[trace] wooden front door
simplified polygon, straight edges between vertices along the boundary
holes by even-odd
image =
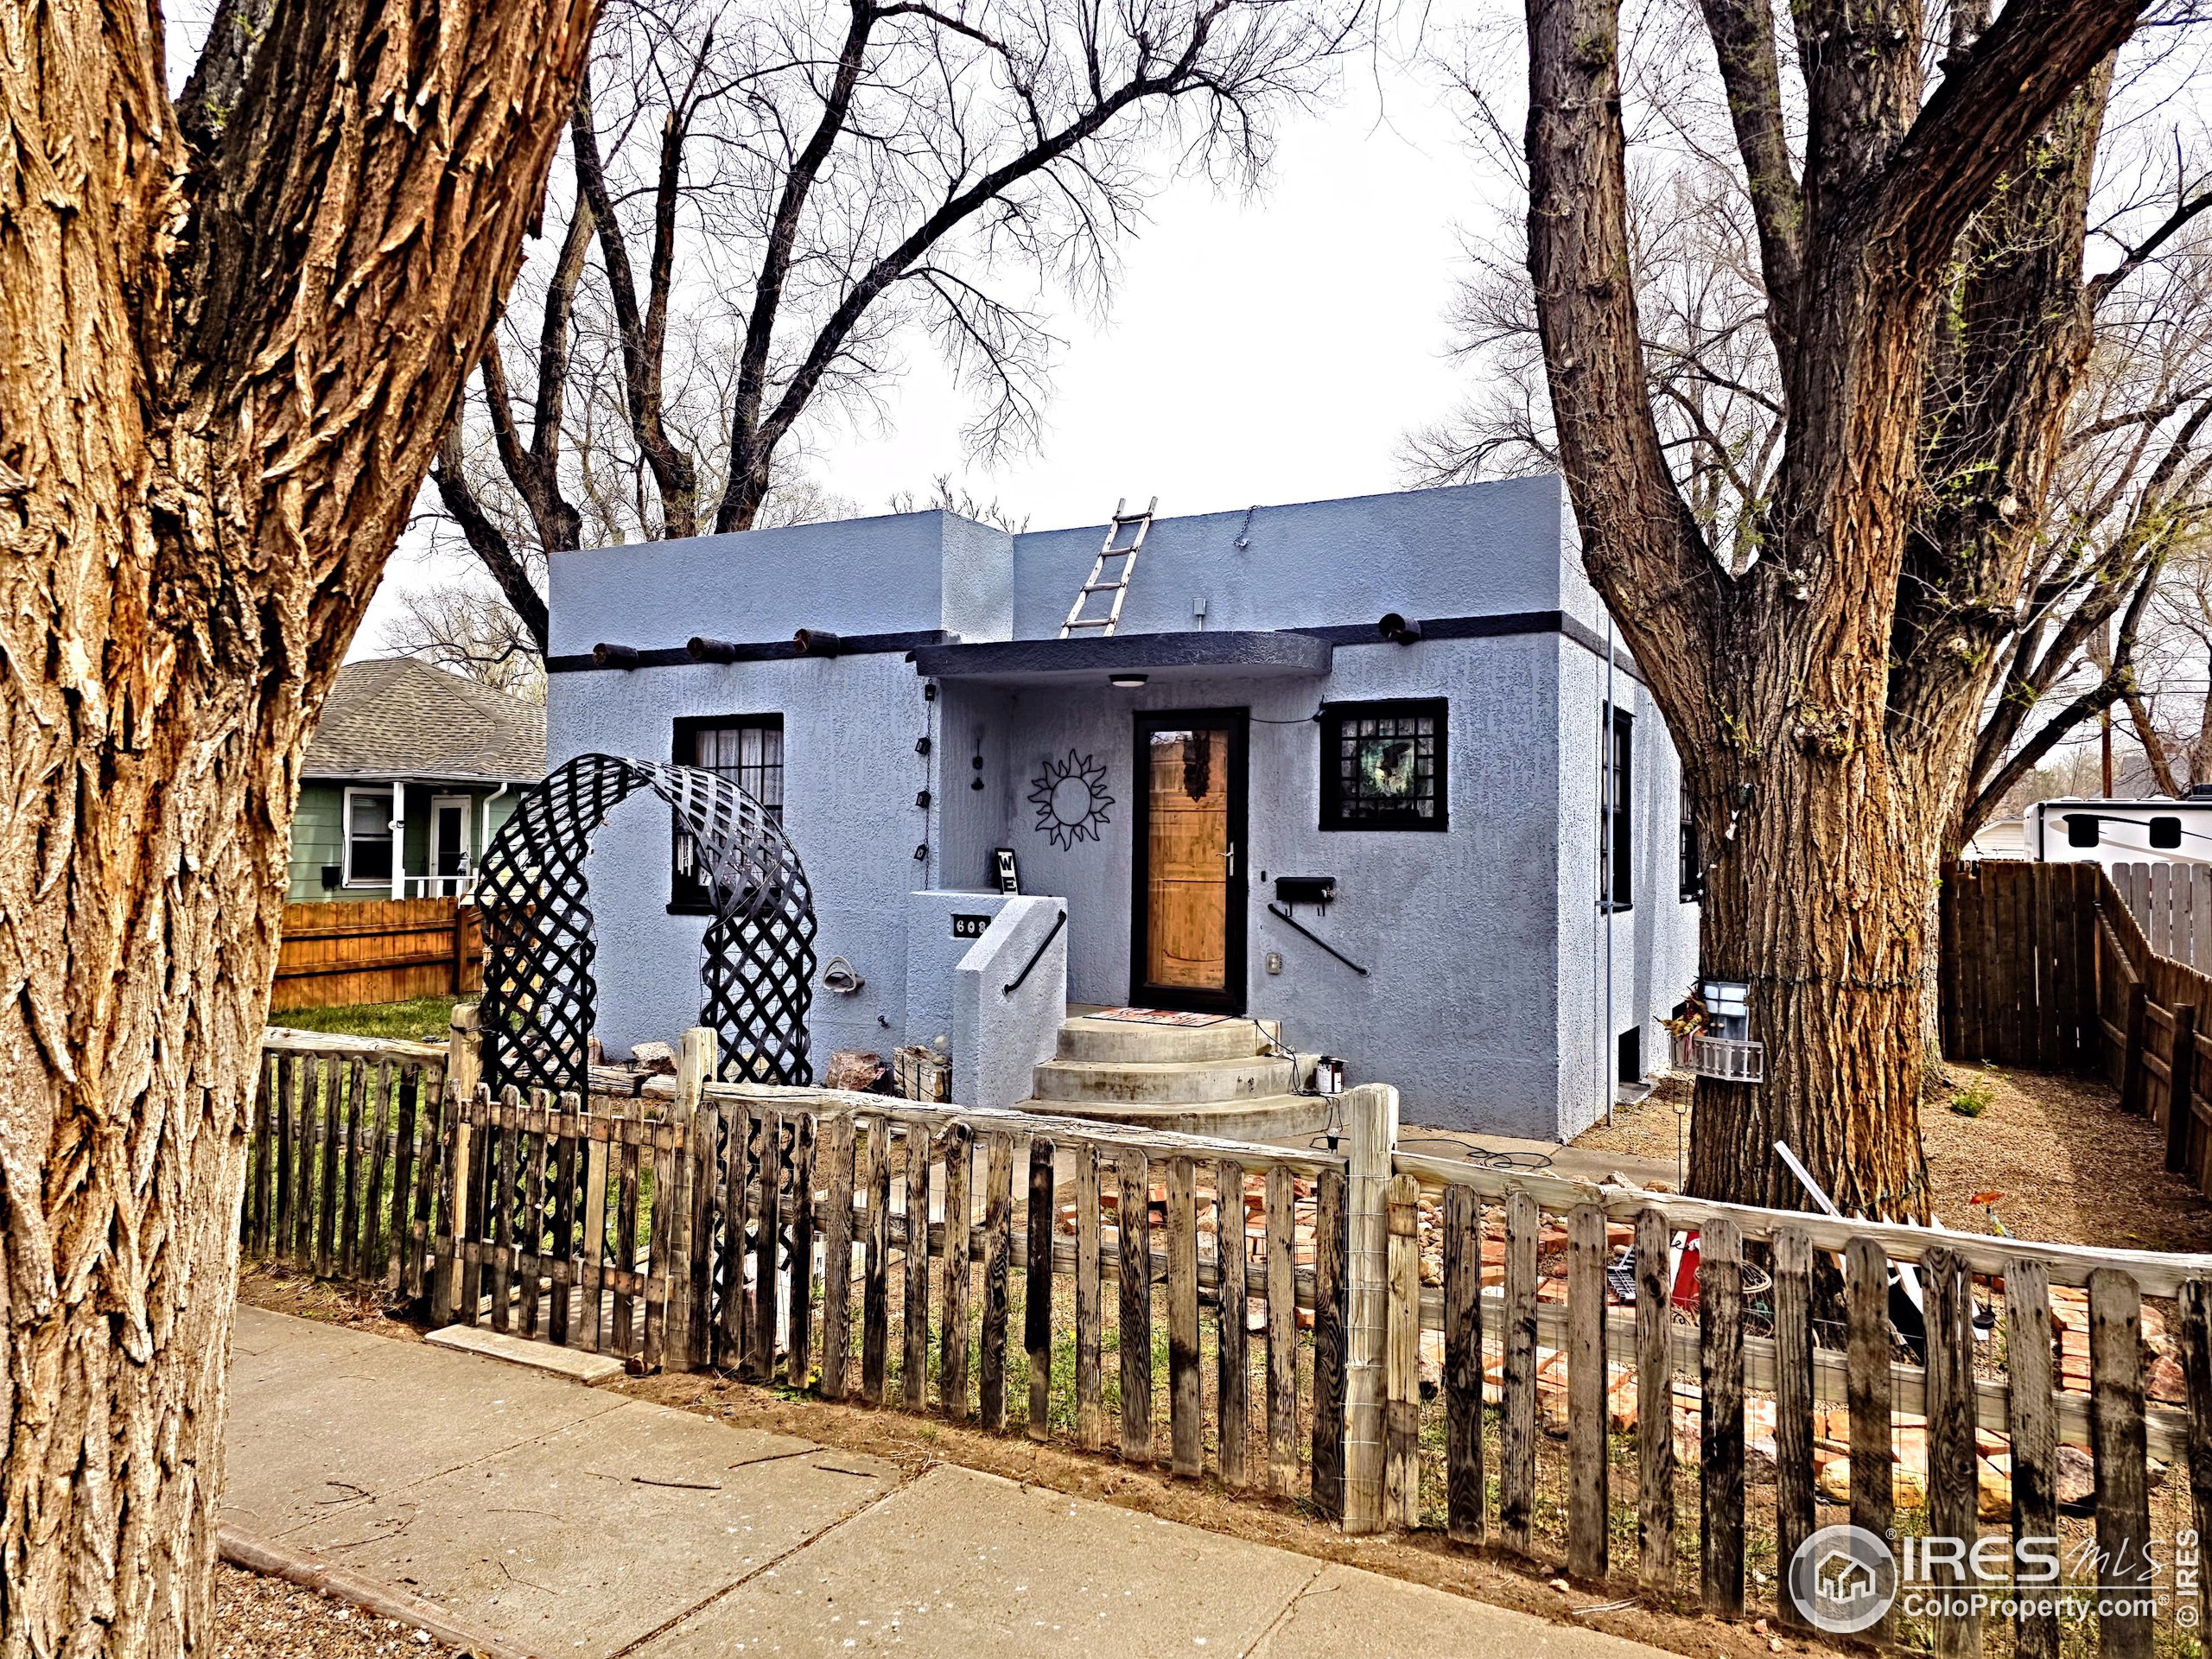
[[[1133,896],[1131,1001],[1141,1005],[1234,1013],[1243,1011],[1246,802],[1248,715],[1245,710],[1143,712],[1137,715],[1135,772],[1135,849]]]

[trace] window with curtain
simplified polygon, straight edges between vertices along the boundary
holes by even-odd
[[[760,804],[779,823],[783,817],[785,751],[783,715],[775,714],[681,719],[676,722],[673,756],[676,764],[696,766],[729,778]],[[705,913],[713,906],[694,837],[677,823],[672,830],[671,910]]]

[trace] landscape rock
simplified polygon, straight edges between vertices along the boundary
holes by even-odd
[[[632,1048],[631,1061],[633,1067],[652,1074],[673,1075],[677,1068],[675,1048],[666,1042],[649,1041],[637,1044]]]

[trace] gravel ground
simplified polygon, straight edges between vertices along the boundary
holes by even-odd
[[[456,1650],[397,1622],[385,1619],[278,1579],[265,1578],[226,1564],[218,1565],[215,1599],[218,1659],[269,1659],[270,1656],[300,1656],[303,1659],[378,1659],[381,1656],[418,1655],[426,1659],[453,1659]]]
[[[1921,1113],[1936,1215],[1959,1230],[1990,1231],[1990,1212],[2016,1236],[2050,1242],[2165,1250],[2212,1251],[2212,1201],[2164,1167],[2164,1133],[2146,1118],[2120,1113],[2116,1092],[2098,1077],[2042,1073],[1956,1062],[1948,1067],[1946,1088]],[[1595,1128],[1576,1140],[1576,1147],[1675,1160],[1678,1105],[1687,1095],[1688,1080],[1669,1077],[1643,1103],[1618,1109],[1613,1127]],[[1982,1105],[1977,1116],[1950,1109],[1954,1099]]]

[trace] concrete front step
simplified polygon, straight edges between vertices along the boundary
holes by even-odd
[[[1163,1063],[1250,1058],[1261,1052],[1266,1042],[1280,1040],[1280,1021],[1229,1017],[1210,1026],[1186,1027],[1072,1015],[1063,1026],[1058,1043],[1058,1059],[1110,1065],[1134,1062]]]
[[[1189,1134],[1279,1144],[1301,1144],[1326,1128],[1330,1102],[1325,1097],[1286,1093],[1240,1100],[1173,1103],[1114,1102],[1072,1103],[1034,1097],[1015,1109],[1065,1116],[1077,1116],[1160,1132]]]
[[[1295,1060],[1254,1056],[1246,1058],[1101,1063],[1066,1060],[1047,1061],[1035,1067],[1033,1086],[1039,1098],[1062,1103],[1142,1103],[1171,1104],[1228,1102],[1289,1093],[1296,1087]]]

